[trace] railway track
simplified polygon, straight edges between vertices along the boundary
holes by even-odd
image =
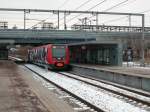
[[[135,91],[134,92],[132,91],[128,91],[128,89],[126,89],[122,90],[122,88],[118,88],[118,86],[113,87],[113,90],[112,88],[109,88],[110,87],[112,87],[112,85],[109,85],[107,82],[107,84],[100,81],[95,79],[83,76],[76,74],[69,73],[65,72],[59,72],[59,73],[68,77],[71,78],[78,80],[91,85],[105,90],[113,93],[124,97],[125,98],[127,98],[134,101],[142,103],[144,105],[150,106],[150,95],[148,94]],[[143,96],[148,99],[145,99],[141,98],[140,96]],[[109,87],[108,87],[106,86],[108,85],[109,86]],[[129,94],[126,93],[128,92]],[[98,84],[99,83],[101,84]]]
[[[104,111],[90,103],[79,97],[66,89],[63,88],[59,85],[53,82],[42,76],[40,76],[42,75],[37,72],[31,69],[27,66],[24,66],[27,68],[31,71],[39,76],[43,79],[52,84],[60,89],[61,89],[61,91],[66,93],[69,94],[64,97],[60,97],[63,98],[69,98],[70,97],[73,102],[74,99],[75,103],[78,103],[76,104],[83,107],[78,107],[73,110],[84,112],[84,111],[87,112],[104,112]]]
[[[131,92],[136,93],[140,95],[147,96],[145,97],[150,97],[150,93],[145,91],[134,88],[129,87],[122,85],[114,83],[109,81],[103,80],[97,77],[91,76],[87,74],[82,74],[84,73],[80,74],[82,73],[78,74],[72,71],[68,73],[70,73],[70,74],[83,77],[83,78],[87,78],[93,80],[106,84],[111,85],[118,88],[126,90]]]
[[[85,83],[83,84],[89,85],[99,90],[99,91],[103,91],[105,93],[103,94],[108,94],[108,97],[110,94],[110,96],[120,100],[123,101],[121,100],[125,101],[125,105],[132,104],[129,106],[135,106],[135,108],[136,112],[149,112],[150,110],[150,103],[148,98],[144,97],[144,98],[144,100],[142,100],[143,97],[137,98],[140,95],[136,95],[137,97],[133,97],[134,93],[131,95],[120,92],[114,91],[116,90],[111,90],[110,88],[104,87],[97,84],[94,84],[93,81],[89,81],[92,79],[87,79],[87,77],[85,81],[85,78],[81,77],[80,78],[74,75],[64,72],[60,72],[58,73],[54,73],[57,74],[59,77],[59,75],[67,77],[71,79],[80,81],[81,83]],[[103,108],[105,107],[101,108],[100,106],[96,106],[95,102],[86,101],[88,100],[86,99],[85,99],[80,96],[61,86],[57,83],[51,80],[47,77],[46,77],[37,71],[32,69],[32,68],[29,67],[31,66],[25,66],[33,72],[35,73],[47,81],[53,84],[59,88],[72,96],[85,104],[91,108],[98,112],[108,112],[106,111],[110,112],[111,110],[110,109],[106,109],[107,107]],[[129,109],[123,111],[126,112],[131,112],[127,110]],[[117,112],[116,110],[111,111],[113,112]],[[120,109],[118,112],[121,112]],[[98,98],[101,96],[97,96]],[[101,104],[100,104],[101,106],[103,105]],[[133,111],[132,108],[131,111]],[[140,108],[141,110],[138,109]],[[119,107],[118,108],[119,110]]]

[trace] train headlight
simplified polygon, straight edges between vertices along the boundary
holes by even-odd
[[[62,63],[57,63],[56,66],[59,67],[63,67],[65,65]]]

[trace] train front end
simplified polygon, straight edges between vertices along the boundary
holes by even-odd
[[[60,68],[60,70],[64,69],[65,70],[69,68],[70,61],[69,56],[69,50],[67,45],[52,45],[52,50],[51,48],[52,53],[51,51],[52,55],[53,68],[59,70]]]

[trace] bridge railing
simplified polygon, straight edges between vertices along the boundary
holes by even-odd
[[[114,26],[100,25],[80,25],[74,24],[76,25],[72,25],[71,29],[74,30],[79,30],[94,31],[99,31],[114,32],[142,32],[142,27],[137,27],[123,26]],[[150,32],[150,27],[145,27],[145,32]]]

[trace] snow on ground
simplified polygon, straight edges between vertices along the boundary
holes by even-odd
[[[121,64],[125,67],[131,67],[145,69],[150,69],[150,65],[148,64],[149,65],[145,65],[145,67],[142,67],[140,63],[138,62],[124,62]]]
[[[22,59],[15,57],[9,56],[9,58],[10,58],[17,61],[24,61]]]
[[[64,72],[60,72],[62,73],[72,77],[76,77],[75,78],[83,80],[94,84],[98,85],[102,87],[104,87],[108,89],[113,90],[117,92],[125,94],[133,97],[141,100],[146,101],[150,103],[150,98],[148,97],[137,94],[123,89],[121,89],[112,85],[105,84],[94,80],[89,79],[75,75],[68,73]]]
[[[74,94],[77,95],[85,100],[98,107],[107,112],[149,112],[145,110],[130,104],[120,99],[115,98],[112,96],[108,94],[107,94],[102,90],[90,85],[88,85],[82,82],[72,79],[56,73],[48,71],[34,65],[27,64],[26,66],[27,66],[31,69],[35,71],[46,78],[55,83],[62,86],[64,88],[68,90]]]

